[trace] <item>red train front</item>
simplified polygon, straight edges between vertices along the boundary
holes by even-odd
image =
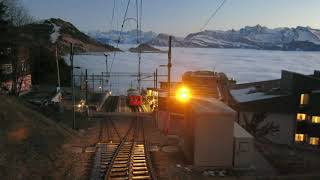
[[[128,101],[129,106],[141,106],[143,103],[143,99],[142,97],[136,89],[130,89],[127,91]]]

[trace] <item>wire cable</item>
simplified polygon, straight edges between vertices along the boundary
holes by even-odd
[[[114,16],[115,14],[116,0],[113,1],[113,5],[112,16],[110,26],[110,31],[112,31],[113,27]]]
[[[119,35],[119,36],[116,47],[117,49],[119,46],[120,41],[122,34],[122,33],[126,19],[130,3],[131,0],[128,0],[128,2],[126,8],[126,9],[123,20],[121,27],[121,29]],[[114,54],[110,68],[109,72],[111,73],[112,71],[112,69],[116,55],[117,51],[115,51]]]
[[[204,31],[203,30],[209,23],[216,15],[222,7],[223,7],[227,0],[223,0],[223,1],[213,13],[205,23],[200,30],[200,31]]]

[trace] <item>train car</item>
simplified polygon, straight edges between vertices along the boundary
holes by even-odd
[[[139,92],[137,91],[139,90],[134,89],[131,89],[127,90],[127,92],[128,102],[129,106],[141,106],[143,103],[143,99]]]

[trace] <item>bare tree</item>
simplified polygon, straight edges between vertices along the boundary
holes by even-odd
[[[279,126],[274,124],[274,122],[266,122],[267,114],[266,112],[262,112],[260,113],[254,113],[250,121],[244,113],[243,116],[245,123],[245,129],[250,132],[253,136],[258,138],[265,137],[265,136],[279,131]]]
[[[12,81],[11,94],[17,96],[19,96],[22,89],[22,86],[25,80],[27,74],[29,73],[30,69],[29,55],[29,51],[25,49],[22,51],[18,49],[15,49],[15,51],[14,56],[13,54],[11,58],[12,68],[12,72],[11,77]]]
[[[33,19],[28,10],[24,7],[22,2],[19,0],[3,0],[4,3],[7,7],[7,12],[8,20],[15,26],[19,27],[33,22]]]

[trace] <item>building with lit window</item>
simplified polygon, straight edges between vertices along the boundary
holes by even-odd
[[[29,60],[29,52],[27,48],[3,48],[1,49],[0,50],[0,60],[1,58],[0,64],[1,80],[0,85],[2,90],[9,91],[11,91],[13,87],[13,84],[16,84],[16,89],[19,89],[20,92],[26,92],[30,90],[32,85],[31,72]],[[16,83],[13,82],[16,81]]]
[[[253,126],[262,133],[262,129],[271,131],[265,137],[275,143],[282,144],[299,144],[316,146],[320,146],[320,71],[315,71],[313,75],[308,75],[282,70],[281,79],[243,84],[239,84],[230,90],[233,100],[230,104],[238,113],[238,121],[243,127],[248,129]],[[260,124],[256,125],[258,121]]]

